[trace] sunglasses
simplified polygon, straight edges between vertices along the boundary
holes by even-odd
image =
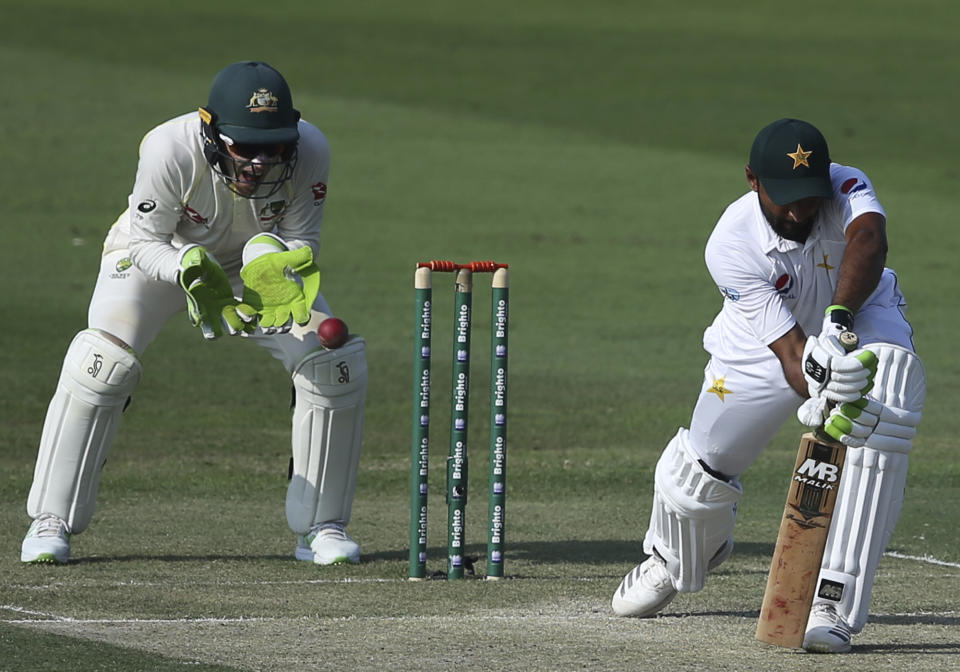
[[[251,160],[263,156],[270,158],[275,158],[281,156],[285,151],[287,146],[284,144],[263,144],[235,143],[228,146],[230,153],[247,160]]]

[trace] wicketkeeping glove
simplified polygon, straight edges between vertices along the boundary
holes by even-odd
[[[807,382],[810,398],[821,397],[833,402],[852,402],[858,400],[872,388],[878,361],[876,355],[870,351],[863,349],[847,355],[837,336],[808,337],[802,357],[804,376]]]
[[[264,333],[283,333],[290,330],[294,322],[302,326],[310,321],[311,307],[319,292],[320,282],[320,270],[313,262],[313,250],[306,246],[289,251],[277,237],[262,233],[247,243],[248,247],[255,246],[269,249],[271,245],[278,251],[262,253],[246,262],[239,273],[244,283],[243,302],[252,306],[259,315],[259,325]]]
[[[202,246],[190,245],[182,249],[179,256],[180,266],[177,278],[179,284],[186,294],[188,315],[192,325],[200,327],[204,338],[212,340],[222,336],[225,330],[230,335],[245,335],[251,333],[255,328],[256,311],[251,307],[240,302],[235,298],[228,277],[216,261]]]

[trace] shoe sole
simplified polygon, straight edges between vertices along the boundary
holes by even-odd
[[[349,564],[359,564],[360,560],[359,556],[355,557],[349,556],[340,556],[328,561],[318,561],[311,548],[298,547],[295,551],[295,556],[296,560],[315,564],[323,566]]]
[[[810,644],[804,643],[803,649],[810,653],[821,654],[825,654],[846,653],[850,652],[851,648],[850,644],[848,644],[839,648],[834,648],[827,644]]]
[[[330,561],[324,562],[318,562],[315,557],[314,563],[322,566],[335,565],[355,564],[359,564],[359,558],[353,558],[349,556],[340,556]]]
[[[67,564],[69,560],[57,558],[54,554],[48,553],[43,553],[31,559],[27,559],[21,558],[21,562],[27,564],[60,565]]]

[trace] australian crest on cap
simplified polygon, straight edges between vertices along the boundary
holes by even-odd
[[[265,88],[260,88],[253,92],[247,107],[248,110],[253,113],[266,112],[275,112],[278,110],[279,100],[272,92]]]

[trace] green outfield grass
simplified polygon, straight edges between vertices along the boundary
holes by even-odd
[[[898,270],[928,377],[928,402],[910,466],[906,506],[877,580],[871,620],[851,654],[828,663],[835,670],[947,670],[960,652],[960,548],[954,522],[960,501],[957,331],[958,179],[957,6],[947,1],[834,3],[818,0],[794,7],[764,0],[736,9],[714,2],[425,1],[136,3],[116,0],[1,2],[4,102],[1,116],[4,244],[0,252],[5,322],[0,339],[0,669],[52,670],[518,669],[818,670],[826,659],[764,647],[752,636],[801,425],[789,422],[744,478],[736,550],[700,594],[680,596],[659,619],[640,622],[613,618],[608,602],[622,575],[640,559],[656,458],[678,426],[687,424],[706,360],[700,337],[721,303],[701,260],[705,240],[722,208],[746,190],[743,167],[755,131],[780,116],[806,117],[824,131],[835,159],[869,173],[888,212],[889,264]],[[297,107],[330,138],[333,160],[321,258],[324,292],[338,314],[367,339],[370,373],[364,451],[351,532],[365,548],[359,567],[318,568],[294,562],[283,511],[289,444],[289,378],[264,352],[236,339],[207,344],[185,319],[174,319],[143,358],[145,371],[104,472],[97,513],[88,532],[74,537],[74,561],[68,567],[21,567],[18,548],[29,521],[24,510],[43,418],[68,342],[83,327],[104,233],[126,204],[142,134],[163,120],[204,104],[212,76],[229,61],[265,59],[287,75]],[[406,582],[414,264],[430,258],[499,259],[511,266],[511,333],[506,582]],[[483,278],[476,291],[468,551],[484,566],[485,441],[489,291]],[[452,286],[439,276],[435,286],[434,455],[443,451]],[[431,473],[430,571],[444,569],[443,461],[436,456]]]

